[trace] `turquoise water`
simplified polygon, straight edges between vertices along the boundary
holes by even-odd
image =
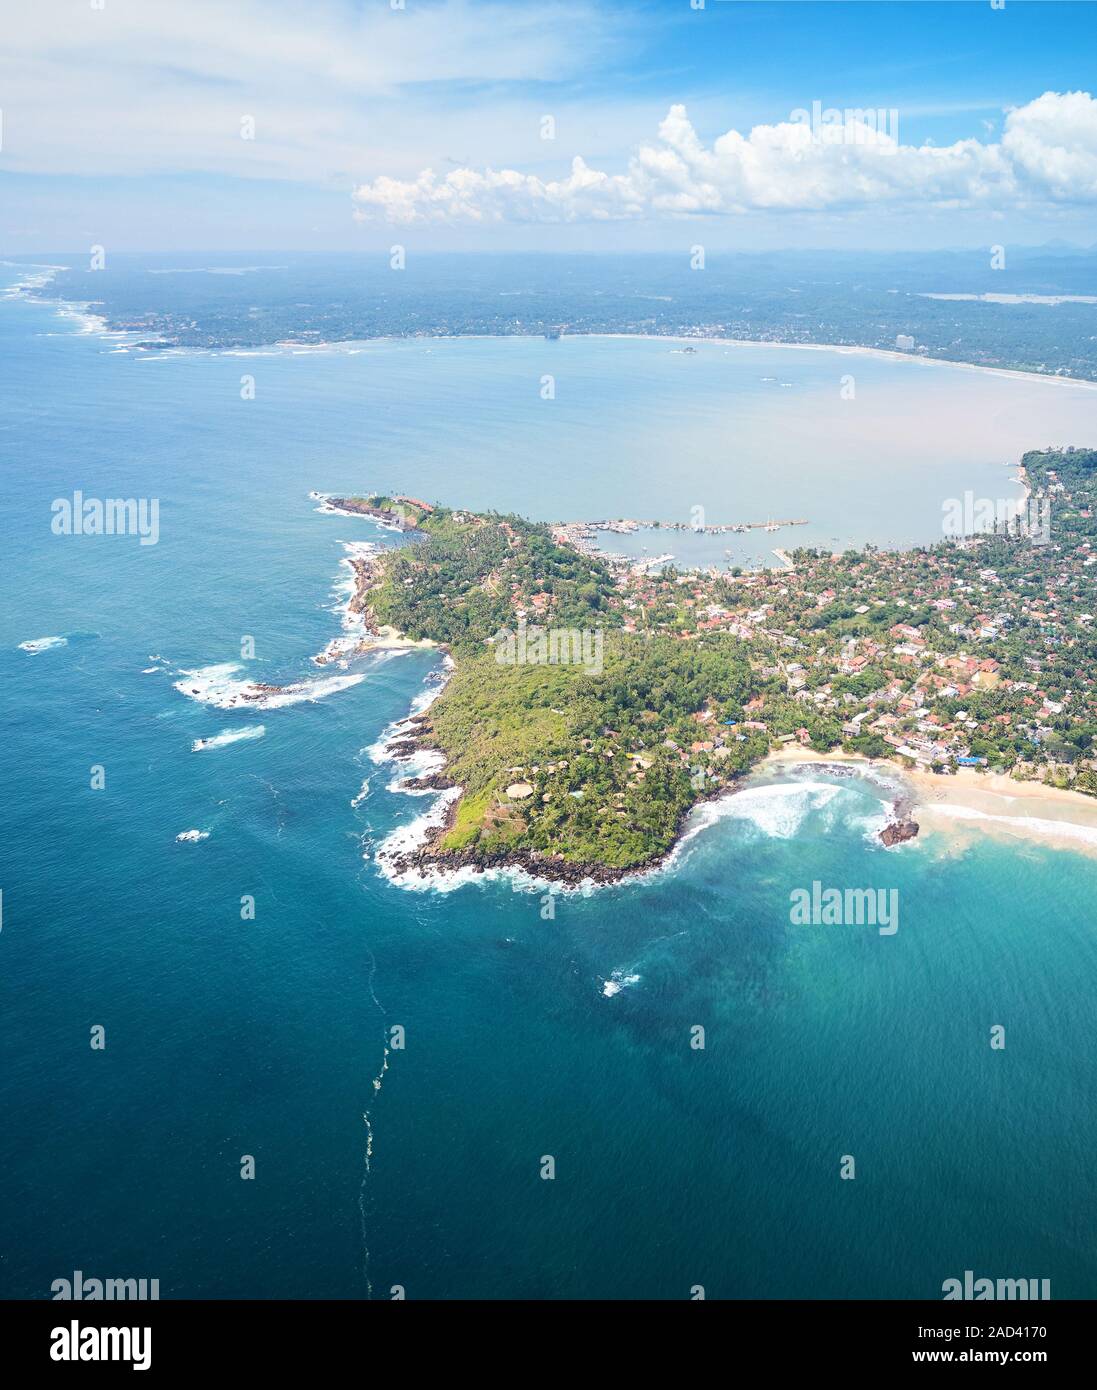
[[[857,359],[857,374],[898,408],[921,410],[939,389],[942,418],[987,426],[983,445],[957,431],[939,466],[865,421],[824,464],[791,448],[847,360],[807,353],[680,357],[661,344],[528,341],[374,344],[359,353],[138,359],[40,305],[0,301],[3,602],[0,618],[0,709],[7,785],[0,806],[0,1047],[2,1055],[0,1294],[38,1297],[70,1273],[160,1278],[162,1297],[386,1296],[397,1283],[412,1297],[685,1297],[700,1283],[711,1297],[934,1297],[953,1274],[1050,1277],[1054,1297],[1096,1295],[1092,1004],[1097,978],[1092,859],[984,840],[962,850],[930,837],[890,854],[873,844],[879,789],[814,770],[771,776],[689,840],[672,868],[637,885],[560,898],[546,921],[540,896],[501,879],[437,894],[393,887],[366,855],[426,806],[394,791],[368,751],[421,692],[436,659],[423,653],[361,663],[362,682],[321,699],[260,713],[214,710],[175,691],[181,671],[237,660],[245,634],[257,644],[248,674],[271,682],[319,678],[307,659],[337,634],[341,541],[387,541],[362,520],[317,515],[309,490],[397,486],[447,500],[553,516],[762,508],[805,495],[803,514],[864,529],[876,505],[879,539],[940,516],[940,497],[1002,479],[1011,420],[1031,407],[1032,444],[1075,437],[1086,393],[953,370]],[[50,502],[73,493],[160,498],[160,544],[51,535]],[[900,930],[790,925],[789,892],[812,882],[898,889]],[[786,441],[766,483],[713,460],[747,438]],[[887,480],[909,515],[895,522],[855,484],[886,457],[913,460]],[[262,723],[265,736],[194,754],[192,740]],[[767,415],[755,376],[800,374]],[[552,403],[537,393],[546,353],[568,363]],[[33,655],[17,644],[49,635],[68,641]],[[406,1049],[384,1053],[391,1026],[406,1029]],[[256,400],[239,399],[242,373],[256,375]],[[256,921],[240,920],[241,895],[255,896]],[[1006,1026],[1006,1050],[990,1050],[992,1025]],[[838,1179],[844,1154],[856,1158],[856,1180]],[[239,1179],[243,1154],[255,1156],[255,1181]]]

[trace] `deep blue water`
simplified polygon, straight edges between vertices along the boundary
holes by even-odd
[[[382,539],[365,521],[317,515],[308,490],[397,485],[449,500],[560,516],[606,511],[610,496],[686,510],[697,499],[635,441],[674,427],[673,401],[657,398],[646,421],[635,414],[668,360],[665,345],[595,343],[574,359],[584,390],[566,428],[592,442],[580,457],[555,422],[537,434],[505,383],[528,378],[549,343],[378,344],[359,355],[134,358],[37,304],[0,300],[3,603],[0,609],[0,724],[6,777],[0,812],[1,1295],[41,1297],[76,1268],[101,1277],[159,1277],[163,1297],[384,1297],[399,1283],[410,1297],[684,1297],[699,1283],[710,1297],[934,1297],[953,1274],[1050,1277],[1054,1297],[1097,1295],[1093,1006],[1097,969],[1092,859],[985,840],[957,849],[929,836],[893,854],[872,845],[875,788],[813,771],[772,776],[689,842],[674,867],[641,884],[556,899],[555,919],[543,920],[541,897],[498,880],[439,893],[402,891],[379,876],[369,849],[425,806],[390,790],[367,750],[408,708],[437,659],[424,652],[360,665],[364,681],[325,698],[259,714],[215,711],[176,692],[180,670],[237,660],[244,634],[257,642],[250,675],[274,681],[316,678],[308,659],[339,632],[332,604],[343,540]],[[812,882],[899,889],[900,931],[791,926],[788,892]],[[50,502],[73,493],[160,498],[160,542],[51,535]],[[193,739],[260,722],[265,737],[194,754]],[[1008,382],[987,377],[986,418],[1015,409]],[[17,644],[48,635],[68,641],[32,656]],[[256,400],[239,400],[240,373],[256,373]],[[406,1049],[383,1053],[392,1025],[406,1029]],[[694,383],[689,416],[716,410]],[[804,354],[803,391],[827,359]],[[993,1024],[1007,1027],[1005,1051],[988,1046]],[[843,1154],[856,1157],[856,1180],[838,1178]],[[243,894],[255,895],[256,921],[240,920]],[[200,844],[174,840],[190,827],[210,831]],[[239,1178],[243,1154],[255,1156],[255,1181]],[[556,1158],[555,1180],[540,1179],[542,1155]]]

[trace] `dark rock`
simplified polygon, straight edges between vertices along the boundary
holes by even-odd
[[[449,790],[456,784],[442,772],[404,779],[399,785],[400,791]]]
[[[880,832],[880,838],[884,845],[888,847],[914,838],[919,833],[919,824],[908,816],[888,823]]]

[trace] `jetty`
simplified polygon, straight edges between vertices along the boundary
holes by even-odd
[[[689,522],[650,520],[640,520],[624,518],[563,523],[558,530],[592,538],[595,532],[607,532],[617,534],[630,534],[643,530],[659,530],[675,532],[693,532],[697,534],[716,535],[761,530],[772,532],[785,527],[809,525],[808,519],[768,519],[764,521],[755,521],[698,525]]]

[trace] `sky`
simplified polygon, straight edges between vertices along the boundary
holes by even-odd
[[[1097,240],[1097,5],[1089,0],[850,0],[307,0],[0,0],[4,8],[0,72],[0,255],[77,250],[97,244],[116,251],[253,250],[548,250],[601,251],[815,247],[892,249]]]

